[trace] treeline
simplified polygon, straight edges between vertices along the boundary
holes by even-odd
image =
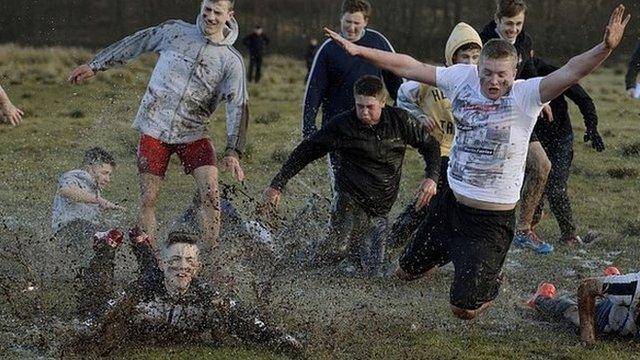
[[[35,46],[58,45],[100,48],[138,29],[157,24],[168,19],[178,18],[193,22],[199,10],[200,0],[0,0],[0,42],[13,42]],[[370,26],[386,34],[396,49],[424,59],[440,60],[449,31],[458,21],[465,21],[479,29],[492,19],[495,6],[493,0],[371,0],[375,10]],[[556,60],[566,60],[569,56],[587,48],[600,39],[610,12],[620,0],[530,0],[526,28],[534,39],[534,47],[540,55]],[[250,32],[255,24],[262,25],[272,40],[269,52],[302,57],[309,37],[322,38],[321,28],[327,25],[337,27],[341,0],[238,0],[236,6],[237,18],[241,27],[241,35]],[[616,55],[623,58],[631,52],[637,40],[640,12],[640,3],[636,1],[625,4],[634,16],[622,48]]]

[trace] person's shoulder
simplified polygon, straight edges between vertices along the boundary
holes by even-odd
[[[469,64],[456,64],[446,68],[448,72],[453,73],[464,75],[466,76],[473,75],[477,76],[478,74],[478,67],[477,65]]]
[[[370,28],[366,28],[362,40],[361,38],[362,43],[366,45],[370,45],[374,46],[378,48],[387,48],[385,47],[393,48],[390,42],[386,36],[380,32],[374,29]]]
[[[495,30],[496,28],[496,24],[494,20],[492,20],[487,24],[485,25],[479,34],[483,43],[485,43],[490,40],[498,37],[498,35]]]
[[[171,19],[163,22],[158,25],[157,27],[162,29],[164,30],[180,28],[188,29],[193,28],[197,25],[190,23],[177,19]]]
[[[412,118],[409,113],[409,112],[402,108],[395,106],[384,106],[386,107],[382,110],[387,114],[388,117],[394,121],[398,121],[402,123],[404,123]]]
[[[82,169],[75,169],[67,171],[60,176],[61,179],[67,179],[71,178],[82,179],[86,179],[91,180],[92,176],[86,171]]]

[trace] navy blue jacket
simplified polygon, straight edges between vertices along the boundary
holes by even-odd
[[[395,100],[399,88],[403,80],[391,73],[380,69],[362,58],[351,56],[336,43],[329,39],[322,44],[315,57],[307,84],[304,100],[302,127],[303,137],[308,138],[317,131],[316,117],[321,105],[323,110],[322,127],[337,115],[353,108],[354,104],[353,86],[358,79],[365,75],[374,75],[382,77],[390,95]],[[394,52],[393,48],[387,39],[377,31],[367,28],[362,38],[354,43],[367,47]]]

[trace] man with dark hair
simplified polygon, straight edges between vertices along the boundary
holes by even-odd
[[[569,297],[556,297],[556,287],[550,283],[542,283],[527,304],[539,312],[550,317],[567,322],[579,328],[580,337],[584,345],[591,345],[595,343],[597,335],[614,335],[622,338],[640,340],[640,273],[634,273],[622,275],[616,267],[609,267],[605,272],[604,276],[585,279],[581,281],[576,294],[577,299]]]
[[[72,71],[69,80],[76,84],[94,76],[98,72],[117,66],[148,52],[159,52],[159,57],[133,125],[141,134],[137,152],[141,191],[141,202],[138,226],[146,231],[154,242],[157,225],[155,211],[161,184],[167,171],[170,158],[174,152],[180,158],[185,173],[193,175],[197,185],[197,190],[203,200],[200,210],[205,239],[212,247],[217,247],[220,222],[220,204],[215,150],[208,136],[208,119],[220,103],[226,103],[227,146],[222,167],[231,171],[237,180],[242,181],[245,175],[238,160],[245,147],[245,135],[248,121],[247,94],[242,56],[232,47],[238,36],[238,25],[234,18],[233,1],[225,0],[203,0],[200,12],[194,25],[176,19],[140,31],[111,45],[96,55],[90,63],[82,65]]]
[[[341,48],[327,39],[320,47],[317,52],[311,68],[305,91],[302,118],[302,133],[304,138],[308,139],[317,131],[316,118],[318,111],[322,107],[322,116],[321,127],[325,126],[328,122],[338,115],[353,108],[353,84],[364,75],[375,75],[383,78],[391,97],[395,100],[398,89],[403,80],[389,72],[382,70],[363,60],[349,56]],[[367,27],[371,18],[371,6],[367,0],[345,0],[342,5],[340,23],[340,32],[348,40],[357,44],[387,51],[395,51],[388,40],[380,33]],[[329,154],[330,166],[330,174],[333,190],[334,174],[337,161],[334,154]]]
[[[245,37],[243,40],[243,44],[248,48],[250,61],[249,70],[247,75],[249,83],[250,82],[255,79],[256,84],[260,81],[262,74],[262,65],[265,47],[271,42],[260,25],[256,25],[253,32]]]
[[[102,210],[125,210],[124,208],[102,197],[100,191],[110,183],[112,173],[116,165],[114,157],[104,149],[95,146],[85,152],[82,168],[66,172],[59,178],[57,191],[53,201],[52,218],[52,231],[58,240],[67,258],[77,267],[85,266],[91,252],[91,245],[88,240],[98,231],[105,231],[109,229],[102,217]]]
[[[560,242],[570,242],[575,238],[581,239],[576,233],[576,227],[574,223],[571,206],[567,191],[571,165],[573,158],[573,142],[574,136],[568,109],[568,105],[565,96],[572,100],[578,107],[584,119],[586,130],[584,137],[585,142],[591,141],[594,149],[599,152],[605,150],[605,145],[598,131],[598,118],[593,100],[579,84],[575,84],[549,103],[554,115],[554,122],[538,121],[535,127],[534,132],[548,155],[552,165],[545,192],[552,212],[559,225],[561,233]],[[549,64],[539,57],[533,57],[533,63],[539,76],[545,76],[557,70],[557,67]],[[533,223],[539,223],[543,213],[543,198],[540,203],[535,213]]]
[[[419,120],[440,144],[441,159],[440,174],[437,191],[442,193],[449,186],[446,175],[449,163],[449,154],[452,144],[455,131],[455,121],[451,112],[451,102],[438,88],[414,81],[407,81],[400,87],[397,99],[397,106],[408,111],[415,119]],[[456,64],[477,64],[482,47],[482,42],[478,34],[472,27],[465,23],[459,23],[454,27],[446,44],[445,51],[445,66],[452,66]],[[393,224],[389,237],[389,246],[394,247],[404,246],[426,216],[428,207],[424,207],[421,211],[416,211],[413,204],[409,204]]]
[[[417,235],[423,242],[412,242],[401,258],[398,274],[401,278],[409,279],[421,276],[433,268],[453,261],[455,276],[450,293],[450,304],[453,315],[466,320],[473,319],[490,306],[499,293],[502,266],[511,243],[515,218],[515,206],[519,199],[523,178],[528,142],[543,105],[558,96],[598,67],[620,43],[630,16],[624,17],[625,7],[620,4],[613,12],[606,28],[603,41],[590,50],[572,58],[566,65],[544,77],[516,81],[518,54],[516,49],[509,41],[493,39],[484,45],[478,66],[461,64],[449,67],[437,67],[419,62],[409,56],[362,47],[325,28],[325,32],[351,55],[361,57],[400,76],[438,87],[451,100],[456,129],[448,171],[450,189],[438,195],[432,204],[433,208]]]
[[[0,85],[0,119],[3,117],[7,119],[11,125],[16,126],[21,123],[24,112],[15,106],[13,104],[4,90]]]
[[[233,335],[247,342],[266,345],[279,350],[299,352],[303,347],[296,339],[278,327],[266,323],[258,312],[245,307],[240,301],[221,294],[215,287],[198,277],[201,266],[196,238],[183,234],[170,234],[160,259],[155,256],[147,234],[132,230],[129,235],[132,250],[137,260],[139,271],[138,279],[127,286],[122,293],[115,294],[113,274],[115,256],[123,240],[123,234],[115,230],[106,234],[98,234],[94,237],[93,246],[95,253],[90,266],[84,273],[84,288],[80,295],[79,316],[85,321],[78,326],[73,346],[79,351],[97,352],[102,355],[109,354],[131,341],[181,344],[200,340],[204,333],[211,332],[216,341],[223,334]]]
[[[517,224],[517,229],[514,241],[516,245],[530,248],[536,252],[542,254],[552,252],[553,246],[540,240],[534,230],[535,224],[533,220],[535,211],[542,197],[551,168],[551,163],[535,133],[533,133],[529,146],[526,165],[525,179]],[[491,39],[503,39],[514,45],[518,53],[518,65],[516,79],[528,79],[537,76],[537,72],[531,60],[533,41],[524,29],[525,18],[527,6],[524,0],[497,0],[494,19],[484,27],[480,35],[484,43]],[[553,120],[551,111],[549,107],[544,107],[549,122]]]
[[[335,117],[319,131],[297,146],[265,192],[266,202],[278,207],[283,189],[289,180],[311,162],[331,152],[337,154],[335,166],[336,198],[332,212],[328,236],[316,246],[315,262],[322,264],[335,264],[344,259],[343,269],[351,273],[361,267],[366,276],[378,276],[384,250],[385,230],[387,226],[387,216],[397,197],[403,161],[407,145],[417,148],[424,159],[426,166],[425,177],[421,184],[415,206],[419,209],[427,204],[436,191],[440,153],[438,143],[428,135],[424,127],[403,110],[385,105],[387,95],[381,78],[366,74],[354,84],[355,109],[343,113]]]

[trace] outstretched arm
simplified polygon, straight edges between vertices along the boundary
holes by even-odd
[[[407,55],[384,51],[361,46],[353,43],[345,39],[337,33],[325,27],[324,30],[326,35],[331,38],[344,48],[346,52],[353,56],[359,56],[369,61],[379,68],[390,71],[400,77],[425,83],[436,87],[436,67],[428,64],[422,63]]]
[[[619,5],[613,12],[610,18],[609,24],[606,28],[604,38],[602,42],[590,50],[572,58],[567,64],[544,78],[540,85],[540,97],[542,102],[545,103],[552,100],[561,94],[568,88],[582,79],[598,67],[611,53],[619,44],[622,38],[626,26],[630,19],[630,15],[624,16],[625,9],[624,5]]]
[[[165,31],[176,23],[172,21],[168,21],[160,25],[139,31],[111,45],[98,53],[90,63],[81,65],[72,71],[68,79],[71,83],[78,84],[87,79],[92,77],[99,71],[103,71],[115,66],[124,64],[128,61],[137,57],[146,52],[157,51],[162,42]]]

